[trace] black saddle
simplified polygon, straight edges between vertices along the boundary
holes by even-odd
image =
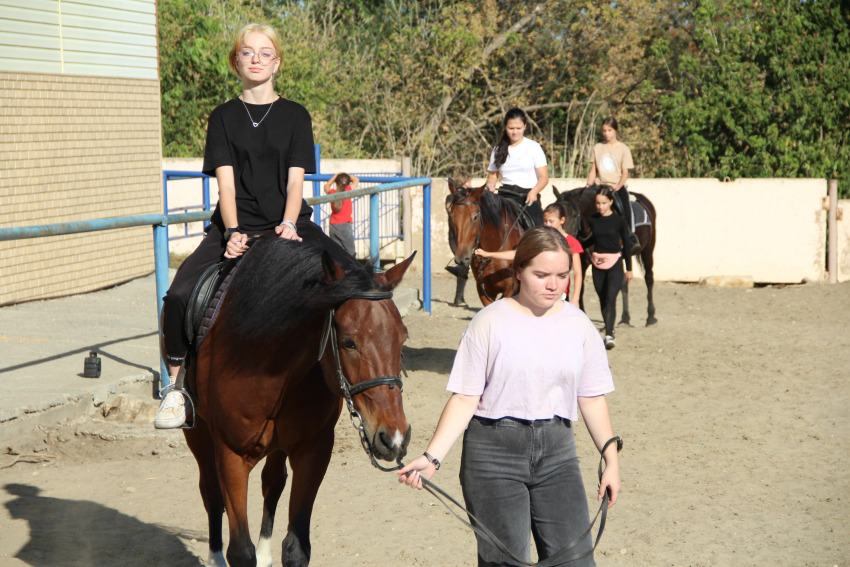
[[[500,186],[498,194],[503,197],[503,201],[509,209],[513,212],[514,216],[519,218],[519,224],[524,231],[534,227],[535,225],[526,207],[520,204],[520,202],[524,203],[526,195],[518,192],[513,191]]]
[[[190,295],[185,315],[184,326],[185,335],[190,345],[197,351],[208,333],[216,314],[220,303],[238,266],[238,259],[222,261],[209,267],[201,274]]]

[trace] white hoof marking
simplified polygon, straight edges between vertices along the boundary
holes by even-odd
[[[227,567],[227,563],[223,551],[215,552],[210,551],[209,557],[207,562],[207,566],[212,567]]]
[[[261,537],[258,542],[256,548],[256,553],[257,567],[272,567],[273,563],[272,556],[271,542],[270,538],[265,538]]]

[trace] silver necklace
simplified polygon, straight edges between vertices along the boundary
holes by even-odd
[[[248,114],[250,120],[251,120],[253,127],[258,127],[259,125],[265,118],[269,113],[275,101],[272,102],[264,115],[259,121],[255,122],[252,117],[244,101],[240,97],[240,100],[243,104],[243,106]]]

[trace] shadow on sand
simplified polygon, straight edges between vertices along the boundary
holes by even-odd
[[[423,347],[419,348],[406,346],[403,347],[403,361],[405,366],[408,371],[424,371],[433,372],[446,375],[450,373],[455,356],[456,350],[447,348]]]
[[[15,554],[16,558],[33,567],[112,567],[118,565],[125,567],[164,565],[179,567],[195,567],[201,564],[198,558],[187,550],[181,540],[181,534],[165,527],[143,523],[135,518],[99,504],[82,500],[70,500],[41,496],[39,487],[21,484],[8,484],[3,487],[8,493],[17,497],[5,504],[12,518],[29,522],[30,540]]]

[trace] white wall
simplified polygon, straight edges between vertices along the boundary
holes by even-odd
[[[694,282],[705,276],[751,276],[756,282],[799,283],[805,278],[821,282],[825,277],[826,213],[822,208],[822,199],[827,193],[826,181],[821,179],[741,179],[728,183],[712,179],[632,179],[629,184],[630,190],[645,194],[655,205],[658,215],[658,240],[656,248],[654,273],[657,280]],[[452,259],[447,238],[448,224],[444,204],[448,189],[446,181],[435,179],[432,188],[432,269],[438,273]],[[552,184],[562,191],[584,186],[586,179],[552,179]],[[420,233],[414,240],[421,251],[421,192],[414,206],[414,230]],[[556,199],[550,187],[541,194],[544,207]],[[850,252],[841,253],[850,279]]]
[[[97,76],[158,80],[156,0],[0,0],[0,71]]]
[[[838,221],[838,272],[837,276],[839,282],[850,281],[850,199],[843,199],[838,201],[838,206],[843,212],[843,216],[842,220]]]

